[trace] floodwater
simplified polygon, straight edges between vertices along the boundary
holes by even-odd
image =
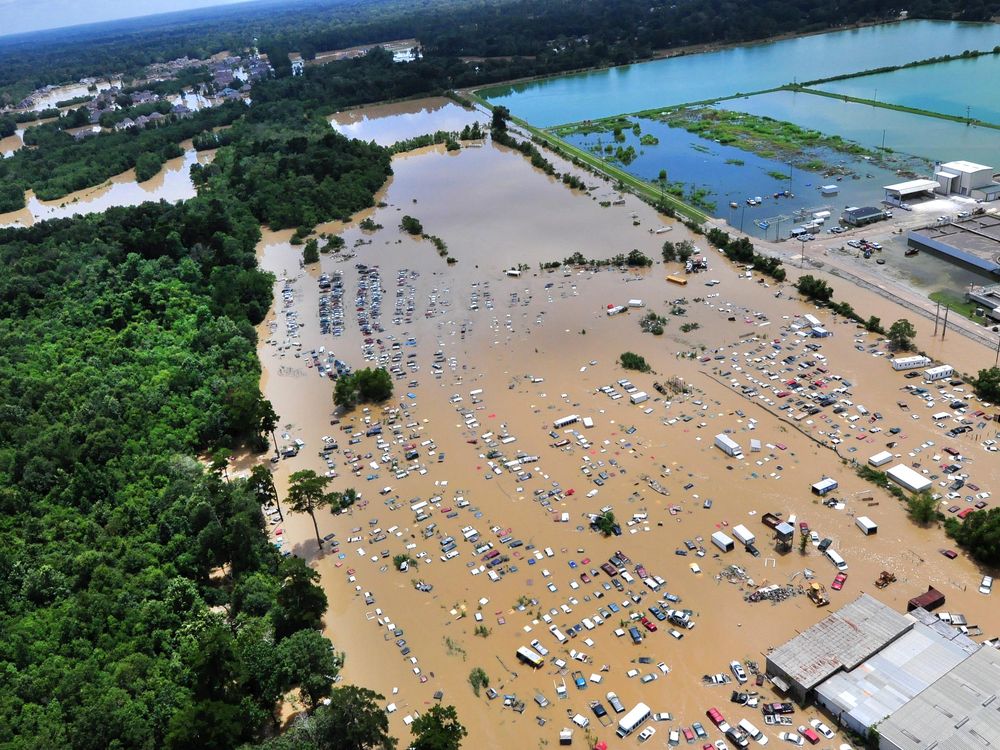
[[[145,182],[136,183],[134,169],[115,176],[101,185],[76,192],[54,201],[41,201],[30,190],[27,195],[27,206],[22,210],[0,215],[0,227],[11,226],[31,226],[35,221],[101,212],[111,207],[135,205],[150,201],[161,201],[175,202],[194,197],[196,192],[190,178],[190,168],[194,163],[208,164],[214,156],[214,150],[196,152],[188,141],[180,145],[186,149],[183,156],[167,161],[159,173]]]
[[[656,183],[661,168],[667,171],[667,183],[684,182],[686,197],[695,189],[707,189],[709,205],[701,205],[711,214],[724,218],[741,231],[760,237],[786,237],[795,225],[811,219],[813,212],[827,210],[837,217],[845,206],[872,205],[882,199],[882,186],[900,180],[896,173],[859,158],[820,148],[793,159],[793,164],[811,158],[849,169],[858,177],[824,177],[822,173],[797,169],[780,159],[762,157],[733,145],[723,145],[656,120],[644,118],[630,118],[641,125],[642,134],[657,137],[658,145],[644,146],[630,128],[623,129],[624,142],[615,143],[610,133],[576,134],[563,137],[567,142],[588,150],[605,146],[632,146],[638,155],[629,165],[618,165],[637,177]],[[833,196],[823,196],[817,188],[836,183],[840,192]],[[763,204],[751,207],[746,204],[747,197],[763,197]],[[912,167],[915,160],[900,159],[899,166]],[[774,197],[787,190],[793,197]]]
[[[4,138],[0,138],[0,157],[7,158],[11,156],[13,152],[23,147],[23,140],[24,128],[18,128],[13,135]]]
[[[756,659],[823,615],[802,596],[777,604],[743,602],[746,586],[716,578],[726,565],[738,564],[757,584],[799,582],[806,567],[828,586],[836,570],[814,550],[775,554],[758,518],[766,510],[796,515],[833,541],[851,566],[845,591],[829,593],[836,608],[865,590],[898,609],[932,583],[947,593],[950,608],[987,627],[991,623],[989,601],[974,591],[980,572],[968,559],[947,560],[936,551],[947,544],[940,529],[918,529],[886,494],[872,493],[822,442],[833,429],[822,416],[796,423],[757,399],[747,400],[716,371],[740,363],[737,379],[771,365],[769,341],[783,336],[786,350],[802,354],[787,326],[814,308],[740,275],[713,250],[709,269],[682,288],[665,283],[662,263],[645,272],[534,271],[538,263],[579,251],[592,258],[634,248],[655,256],[664,236],[651,233],[664,220],[630,196],[623,206],[599,207],[612,189],[586,174],[593,195],[574,192],[534,169],[521,155],[488,145],[451,154],[435,147],[394,158],[393,177],[378,197],[386,206],[365,211],[341,229],[347,248],[303,272],[288,231],[265,234],[259,249],[261,266],[277,275],[275,306],[260,328],[262,388],[280,415],[279,442],[306,441],[300,455],[275,465],[275,481],[283,497],[291,471],[328,469],[317,453],[326,434],[338,440],[332,489],[357,488],[363,500],[347,515],[318,514],[321,535],[335,534],[341,551],[318,554],[310,518],[296,515],[274,525],[275,543],[310,560],[330,598],[325,631],[347,658],[342,679],[378,690],[394,707],[389,728],[400,737],[409,736],[403,719],[428,708],[437,689],[455,706],[474,746],[552,746],[571,712],[590,717],[590,740],[612,740],[614,726],[600,727],[587,706],[611,689],[630,707],[641,699],[655,711],[672,711],[675,721],[656,725],[663,740],[668,727],[702,721],[708,706],[721,705],[730,721],[746,716],[761,724],[759,712],[728,705],[728,688],[703,687],[702,674],[726,671],[730,659]],[[332,425],[332,382],[318,374],[307,353],[322,347],[355,367],[366,366],[356,307],[368,308],[375,285],[370,275],[359,305],[349,302],[359,289],[358,262],[378,267],[384,332],[372,334],[389,350],[398,342],[402,373],[392,401],[403,441],[417,445],[419,467],[397,479],[387,467],[400,450],[386,423],[387,447],[379,448],[374,437],[350,437],[389,417],[380,408],[358,409]],[[867,348],[855,349],[855,328],[817,312],[835,335],[821,342],[829,370],[853,382],[852,399],[886,415],[880,426],[900,425],[899,460],[934,470],[944,438],[921,408],[915,420],[895,407],[905,380]],[[645,610],[656,596],[626,608],[627,595],[580,577],[619,548],[662,578],[698,623],[679,640],[670,639],[664,622],[637,647],[615,633],[632,609]],[[320,334],[318,271],[343,274],[344,335]],[[963,339],[934,340],[919,323],[920,345],[932,354],[977,366],[993,355]],[[526,478],[490,469],[486,433],[514,437],[499,449],[538,457]],[[759,559],[739,551],[718,557],[708,541],[711,533],[742,522],[758,535]],[[468,525],[511,557],[499,582],[490,581],[460,530]],[[608,318],[605,305],[637,298],[669,320],[662,338],[640,332],[637,311]],[[953,441],[977,461],[966,466],[984,489],[989,489],[998,467],[977,443],[989,433],[984,428]],[[500,694],[514,694],[528,705],[523,715],[473,694],[467,680],[472,667],[482,667]],[[613,603],[621,611],[562,647],[549,632],[543,614],[563,630]],[[408,213],[445,241],[458,263],[448,267],[429,244],[404,235],[396,225]],[[550,424],[568,413],[593,417],[593,429],[575,425],[588,443],[554,448]],[[848,429],[840,454],[862,460],[884,447],[887,435]],[[626,533],[606,540],[588,530],[584,515],[611,504]],[[892,321],[903,313],[879,295],[847,291],[858,312]],[[728,459],[711,442],[724,429],[745,445],[759,437],[765,448],[743,460]],[[808,486],[825,474],[839,479],[843,510],[821,507]],[[654,397],[639,407],[596,390],[625,377]],[[534,638],[550,652],[544,668],[533,672],[516,661],[514,651]],[[651,386],[672,375],[685,379],[693,392],[666,401]],[[655,374],[624,372],[614,361],[627,349],[645,355]],[[868,514],[881,526],[878,537],[865,537],[853,526],[853,514]],[[382,553],[420,555],[419,566],[397,573]],[[458,538],[459,557],[441,562],[439,541],[446,535]],[[436,497],[429,520],[417,523],[408,505]],[[297,318],[302,352],[286,347],[289,311]],[[881,569],[893,570],[900,581],[879,592],[872,584]],[[675,555],[686,539],[707,548],[704,557]],[[498,541],[494,525],[525,544],[509,551]],[[601,680],[580,691],[571,684],[574,670]],[[401,629],[412,659],[401,657],[391,628]],[[519,278],[508,278],[502,270],[519,261],[531,267]],[[625,673],[634,668],[659,678],[645,685]],[[383,229],[363,232],[356,222],[369,216]],[[562,494],[540,503],[534,493],[559,488]],[[687,231],[673,222],[666,238],[681,240]],[[359,472],[354,477],[345,450],[357,451]],[[646,475],[659,481],[669,496],[653,492]],[[556,684],[566,681],[568,698],[556,700]],[[428,594],[414,589],[417,578],[434,586]],[[532,702],[539,691],[551,704],[545,709]],[[666,315],[675,302],[686,311],[682,317]],[[569,658],[570,647],[586,654],[582,662]],[[602,487],[591,481],[600,470],[608,475]],[[563,671],[551,662],[555,655],[569,662]],[[686,335],[681,323],[700,324]],[[647,520],[625,524],[637,512]]]
[[[348,110],[332,115],[330,121],[334,128],[346,136],[365,141],[374,141],[381,146],[390,146],[397,142],[439,130],[454,132],[479,120],[483,126],[487,126],[480,112],[467,109],[444,97],[436,97]]]
[[[1000,54],[995,54],[956,60],[821,84],[815,88],[833,93],[895,104],[1000,124],[1000,93],[992,86],[983,86],[984,81],[997,80],[1000,75]]]
[[[610,69],[490,89],[481,92],[494,104],[507,106],[510,111],[537,126],[548,126],[652,109],[767,89],[793,82],[812,80],[929,58],[967,49],[991,49],[1000,42],[1000,28],[993,24],[914,20],[903,22],[832,32],[673,58],[663,59]]]
[[[34,102],[29,111],[40,111],[50,108],[55,107],[57,102],[72,99],[86,95],[98,93],[114,86],[121,86],[121,79],[106,79],[95,81],[91,84],[76,83],[56,86],[43,93],[33,96]]]
[[[721,109],[737,111],[793,122],[800,126],[838,135],[872,149],[884,146],[897,152],[940,161],[964,159],[986,164],[1000,163],[1000,130],[923,116],[801,92],[780,91],[719,102],[715,106]],[[889,92],[888,85],[883,90]]]

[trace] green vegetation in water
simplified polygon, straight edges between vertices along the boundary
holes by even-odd
[[[646,373],[651,371],[652,369],[646,360],[640,355],[630,352],[625,352],[620,355],[619,360],[621,366],[625,369],[633,370]]]
[[[877,156],[875,152],[835,135],[827,135],[816,130],[806,129],[791,123],[760,116],[708,107],[671,110],[655,117],[673,127],[680,127],[703,138],[725,145],[732,145],[767,158],[806,158],[810,150],[821,148],[855,156]],[[812,157],[797,164],[800,168],[819,171],[825,169],[827,165]],[[701,144],[693,144],[694,149],[707,151],[708,147]],[[778,176],[778,172],[768,173],[776,179],[787,179],[787,175]]]
[[[726,164],[737,166],[745,166],[745,161],[741,159],[730,158],[725,160]]]
[[[770,170],[766,172],[768,176],[776,180],[781,181],[789,180],[791,176],[787,173],[775,170]]]
[[[710,149],[707,145],[694,143],[689,145],[692,149],[702,153],[710,153]]]
[[[615,133],[638,126],[638,122],[634,125],[628,117],[621,116],[591,120],[563,125],[550,129],[551,133],[561,138],[573,135],[590,135],[598,133]]]
[[[640,138],[640,144],[644,146],[655,146],[659,144],[659,139],[655,136],[651,134],[643,134]]]

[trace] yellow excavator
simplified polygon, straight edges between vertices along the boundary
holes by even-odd
[[[818,607],[822,607],[829,604],[829,600],[826,594],[825,588],[822,584],[815,582],[811,582],[808,587],[806,592],[809,599]]]

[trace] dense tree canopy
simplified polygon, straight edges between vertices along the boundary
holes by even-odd
[[[312,701],[323,695],[337,666],[328,647],[310,634],[325,609],[325,598],[302,560],[282,561],[263,533],[259,491],[249,481],[225,481],[221,472],[207,473],[191,456],[202,447],[243,442],[258,436],[262,426],[254,327],[269,306],[272,279],[254,268],[258,223],[239,204],[209,196],[176,206],[153,204],[0,232],[0,528],[4,537],[0,563],[0,747],[21,749],[49,746],[80,748],[231,747],[271,726],[274,703],[283,691],[299,685]]]

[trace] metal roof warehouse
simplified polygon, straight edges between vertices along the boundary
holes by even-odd
[[[836,672],[853,668],[912,628],[915,623],[865,593],[769,653],[767,659],[767,673],[787,683],[790,692],[801,703],[805,703],[817,685]]]

